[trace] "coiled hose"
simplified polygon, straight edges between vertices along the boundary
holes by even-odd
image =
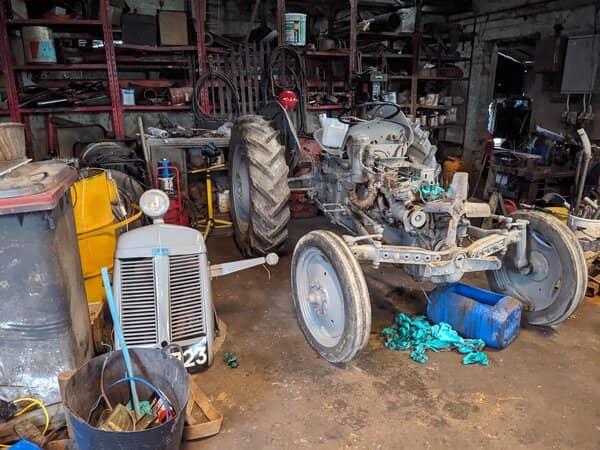
[[[198,126],[210,119],[217,119],[217,117],[203,110],[202,105],[202,99],[201,95],[204,88],[211,88],[214,86],[205,86],[207,82],[217,79],[223,81],[231,93],[233,104],[233,117],[235,118],[241,114],[240,100],[238,91],[232,79],[223,73],[218,71],[210,70],[201,75],[194,86],[194,93],[192,103],[192,109],[197,127]]]
[[[286,68],[293,76],[295,83],[294,89],[298,97],[299,103],[299,122],[298,131],[302,132],[305,130],[306,120],[305,115],[307,100],[307,94],[306,71],[303,57],[296,48],[290,45],[280,45],[274,49],[269,56],[267,67],[267,81],[268,85],[265,94],[265,98],[276,98],[277,94],[275,88],[276,82],[273,70],[281,55],[288,54],[296,61],[299,69],[298,73],[291,68],[290,64],[286,64]]]

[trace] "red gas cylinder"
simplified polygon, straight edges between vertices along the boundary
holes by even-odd
[[[279,94],[278,99],[279,103],[286,109],[290,110],[295,108],[298,103],[298,98],[295,92],[288,90],[284,90]]]

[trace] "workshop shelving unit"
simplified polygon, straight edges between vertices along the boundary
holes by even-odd
[[[433,13],[422,10],[427,6],[427,1],[416,2],[414,31],[374,32],[363,32],[358,30],[359,8],[368,8],[369,4],[364,4],[359,0],[342,0],[328,3],[333,12],[337,8],[350,8],[349,46],[347,50],[325,51],[304,50],[303,54],[307,63],[315,57],[329,57],[332,64],[337,63],[338,58],[348,58],[348,83],[340,83],[337,79],[329,83],[319,80],[307,79],[307,88],[321,88],[328,86],[350,89],[350,81],[355,74],[363,72],[367,66],[373,65],[383,57],[397,67],[404,67],[406,73],[389,73],[388,90],[397,92],[402,89],[410,91],[409,101],[400,103],[405,112],[415,118],[422,113],[435,112],[446,112],[452,106],[419,104],[419,98],[426,83],[445,84],[450,92],[463,83],[461,95],[464,99],[463,105],[456,105],[458,118],[455,122],[422,127],[430,130],[434,142],[451,147],[462,147],[464,140],[464,124],[466,116],[473,52],[474,33],[461,33],[458,37],[461,55],[456,57],[445,56],[439,50],[436,55],[428,56],[423,53],[423,46],[441,38],[449,40],[449,36],[434,36],[423,32],[423,15]],[[408,53],[390,52],[379,54],[373,52],[361,53],[357,51],[359,43],[401,40],[406,42],[405,48]],[[300,12],[289,8],[312,3],[289,0],[277,0],[277,8],[279,43],[283,45],[285,38],[285,12]],[[455,77],[421,73],[421,67],[424,62],[436,63],[438,67],[445,63],[450,63],[461,66],[463,75]],[[316,105],[307,107],[308,110],[331,111],[344,108],[342,105]]]
[[[197,38],[196,45],[155,47],[151,46],[124,44],[116,45],[110,16],[109,0],[99,0],[99,19],[70,19],[66,20],[46,19],[10,19],[8,0],[0,0],[0,62],[6,86],[8,108],[0,111],[0,115],[9,116],[12,121],[25,123],[29,154],[31,154],[31,132],[29,128],[29,114],[43,114],[47,116],[46,124],[53,113],[111,113],[112,133],[116,139],[125,139],[124,114],[128,112],[189,111],[190,105],[146,105],[122,106],[121,97],[119,71],[140,71],[169,69],[168,64],[145,64],[139,61],[140,52],[159,54],[181,53],[189,56],[189,61],[185,69],[189,71],[191,83],[205,67],[206,51],[204,40],[204,0],[193,0],[195,12],[194,25]],[[20,83],[18,79],[18,73],[37,71],[87,71],[102,72],[111,105],[37,108],[23,107],[19,106],[19,95]],[[65,64],[14,64],[9,37],[9,30],[24,26],[45,26],[57,31],[70,31],[74,33],[84,33],[104,42],[104,61],[97,63]],[[127,52],[136,52],[128,58]]]
[[[351,47],[353,41],[351,33],[356,31],[350,26],[349,35],[347,39],[350,44],[349,48],[324,51],[298,47],[298,50],[304,58],[307,75],[306,85],[308,90],[307,97],[317,94],[326,94],[332,97],[336,91],[350,92],[352,76],[355,72],[355,48]],[[327,2],[327,7],[329,27],[329,32],[333,31],[333,20],[337,11],[350,8],[350,16],[356,16],[356,0],[340,0]],[[277,22],[279,45],[284,44],[285,38],[285,13],[290,11],[286,11],[286,0],[277,0]],[[308,104],[306,109],[313,112],[330,111],[338,111],[344,109],[345,105],[341,103],[332,103],[330,104]],[[326,75],[329,79],[325,80],[314,77],[314,70],[316,66],[326,67]],[[318,2],[312,1],[294,1],[287,1],[287,6],[292,5],[310,9],[310,5]],[[333,77],[334,67],[343,63],[342,71],[338,70],[337,77]],[[340,76],[340,72],[346,72],[345,76]]]
[[[410,91],[409,101],[399,102],[403,109],[414,120],[418,120],[420,115],[427,115],[433,113],[446,113],[452,108],[456,108],[457,121],[431,125],[422,125],[422,128],[429,130],[433,141],[441,147],[462,147],[464,143],[464,125],[468,100],[470,77],[474,45],[474,33],[461,33],[457,37],[461,56],[446,56],[441,53],[439,44],[435,55],[427,56],[423,50],[426,45],[434,42],[449,41],[449,36],[441,35],[435,36],[424,32],[423,18],[424,14],[423,8],[427,5],[427,1],[416,2],[414,32],[360,32],[356,35],[359,42],[380,41],[405,41],[403,52],[359,53],[359,71],[365,70],[367,66],[380,61],[393,66],[395,70],[387,71],[389,77],[388,89],[395,92]],[[459,83],[463,83],[461,94],[464,100],[460,105],[425,104],[418,99],[423,96],[426,83],[435,83],[448,91],[448,96],[453,97],[453,89],[459,87]],[[446,64],[461,65],[462,76],[447,76],[423,73],[423,63],[434,63],[438,68]],[[399,70],[406,73],[399,74],[394,72]]]

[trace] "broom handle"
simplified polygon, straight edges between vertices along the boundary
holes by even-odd
[[[116,307],[111,287],[107,267],[102,267],[102,277],[107,298],[113,322],[116,335],[121,349],[130,383],[131,393],[134,410],[138,420],[141,416],[139,401],[135,384],[134,377],[129,353],[127,345],[125,341],[118,313]]]

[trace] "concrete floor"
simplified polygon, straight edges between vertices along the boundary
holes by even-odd
[[[215,280],[213,286],[216,309],[228,326],[227,338],[212,367],[196,378],[225,418],[220,435],[184,446],[188,449],[277,449],[300,448],[338,449],[463,448],[559,448],[600,449],[600,304],[587,300],[567,322],[553,329],[525,327],[515,342],[504,351],[488,351],[490,366],[462,366],[460,354],[452,352],[433,354],[424,366],[413,362],[406,352],[394,352],[384,348],[378,333],[391,323],[396,312],[419,313],[424,312],[424,298],[421,288],[431,289],[432,285],[418,284],[398,270],[366,270],[372,300],[373,318],[372,334],[368,347],[344,368],[335,367],[316,355],[299,330],[292,307],[289,281],[290,259],[289,253],[272,269],[270,281],[265,269],[261,267]],[[208,254],[214,263],[240,258],[232,238],[210,237]],[[327,222],[321,218],[293,222],[290,233],[292,242],[311,229],[327,227]],[[222,362],[222,351],[233,351],[239,359],[239,368],[231,369]],[[467,282],[487,288],[484,275],[466,277]]]

